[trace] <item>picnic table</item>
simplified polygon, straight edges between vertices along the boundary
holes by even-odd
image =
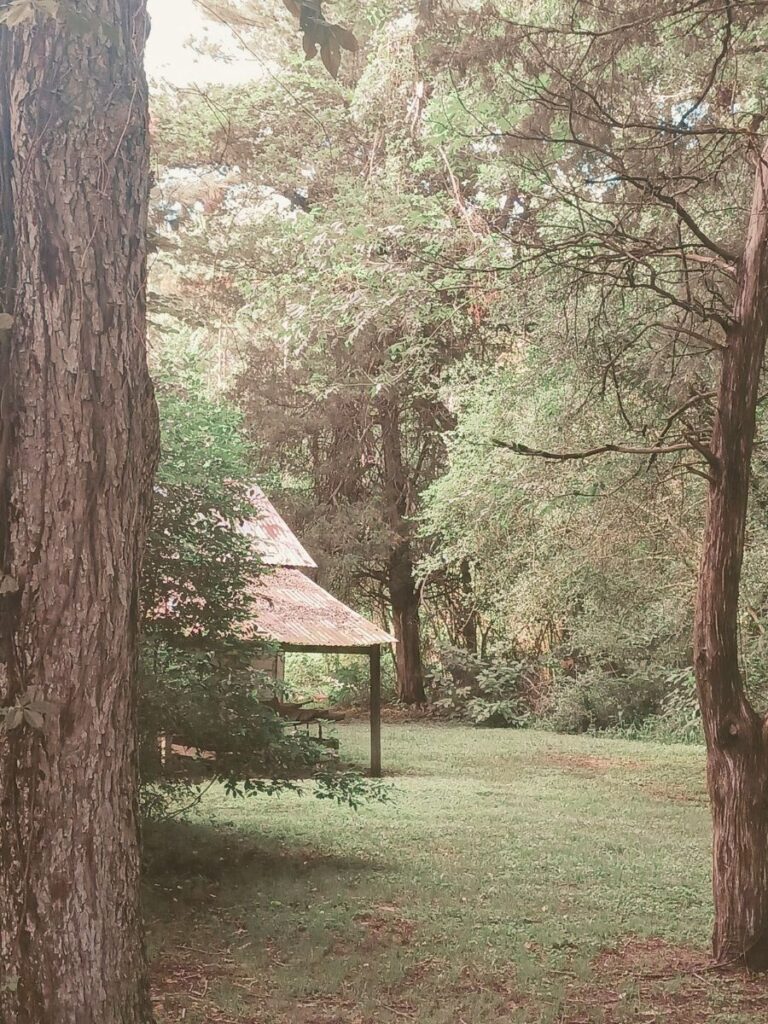
[[[304,726],[308,734],[314,725],[317,729],[317,739],[323,742],[323,723],[344,721],[345,716],[344,712],[322,707],[311,707],[312,701],[292,702],[281,701],[276,696],[270,699],[261,701],[263,705],[274,711],[283,719],[286,726],[296,728]]]

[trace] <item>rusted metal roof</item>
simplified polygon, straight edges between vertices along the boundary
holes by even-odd
[[[238,528],[242,534],[252,538],[262,561],[268,565],[312,569],[316,569],[317,565],[290,529],[261,489],[256,484],[248,489],[248,496],[257,513],[253,519],[242,522]]]
[[[297,568],[280,567],[266,573],[253,584],[254,611],[253,620],[248,624],[247,631],[251,636],[259,636],[288,647],[322,648],[357,648],[392,644],[395,640],[392,636],[336,599]]]
[[[306,575],[306,570],[316,569],[317,565],[290,529],[261,489],[255,485],[249,489],[248,495],[256,511],[254,518],[241,524],[239,528],[244,535],[251,537],[263,562],[273,568],[262,575],[252,584],[253,604],[253,619],[246,627],[247,635],[263,637],[284,646],[321,649],[358,648],[394,643],[393,637],[336,599]]]

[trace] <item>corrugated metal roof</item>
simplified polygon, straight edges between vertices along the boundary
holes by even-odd
[[[254,617],[248,628],[249,634],[263,637],[284,645],[323,648],[355,648],[394,643],[394,638],[335,598],[296,568],[278,568],[265,574],[253,584]]]
[[[252,538],[263,562],[268,565],[314,569],[318,566],[290,529],[261,489],[256,484],[248,489],[248,496],[258,514],[253,519],[242,522],[238,529],[244,535]]]

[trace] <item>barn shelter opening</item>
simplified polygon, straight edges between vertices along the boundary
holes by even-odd
[[[277,649],[268,669],[279,679],[283,677],[285,655],[294,652],[321,654],[357,654],[368,658],[370,675],[369,700],[370,730],[370,774],[375,777],[381,776],[381,650],[395,643],[394,637],[334,597],[316,582],[317,565],[259,486],[253,485],[247,494],[255,509],[254,517],[240,524],[239,530],[251,538],[262,560],[271,569],[257,579],[252,585],[253,611],[247,630],[252,636],[262,638]]]

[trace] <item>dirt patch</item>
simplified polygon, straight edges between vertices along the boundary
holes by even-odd
[[[660,782],[655,778],[649,778],[649,765],[629,758],[612,758],[596,755],[576,755],[555,753],[542,754],[534,759],[534,763],[546,768],[553,768],[587,778],[600,778],[616,772],[621,781],[631,785],[649,797],[666,802],[701,805],[707,802],[706,789],[686,789],[672,783]]]
[[[536,758],[536,762],[542,766],[562,769],[575,774],[590,776],[601,776],[617,769],[630,772],[641,772],[645,769],[642,763],[631,759],[621,758],[611,758],[594,755],[577,755],[553,753],[549,753]]]
[[[595,971],[608,977],[624,976],[629,968],[640,977],[655,979],[658,975],[679,974],[708,970],[711,966],[711,960],[701,951],[683,946],[675,946],[659,938],[643,939],[630,937],[615,947],[602,951],[594,961]]]
[[[514,983],[514,970],[500,969],[492,972],[486,971],[479,971],[471,967],[464,967],[461,971],[458,981],[452,985],[452,991],[460,995],[483,993],[490,993],[498,1000],[496,1013],[502,1017],[508,1014],[513,1014],[523,1006],[525,999]]]
[[[697,792],[689,791],[674,786],[653,784],[645,785],[641,784],[640,788],[652,798],[668,802],[682,804],[703,805],[707,803],[706,791]]]
[[[516,1021],[539,1019],[531,994],[518,986],[513,965],[490,972],[467,965],[451,978],[449,963],[429,956],[411,965],[402,980],[382,990],[375,1012],[363,1008],[345,985],[339,992],[308,995],[289,1003],[285,1000],[272,1001],[263,981],[247,976],[224,950],[213,959],[211,953],[189,947],[170,957],[160,957],[153,965],[155,1007],[159,1024],[314,1024],[377,1024],[418,1019],[423,1012],[424,992],[432,991],[435,999],[458,1021],[475,1013],[481,1001],[489,1020]],[[739,972],[714,971],[705,951],[673,945],[662,940],[631,937],[594,958],[588,981],[564,971],[556,972],[564,984],[555,1006],[550,1004],[559,1024],[703,1024],[715,1018],[768,1020],[768,979]],[[414,925],[385,904],[355,919],[365,934],[362,948],[373,948],[383,944],[410,944]],[[216,1006],[216,988],[221,985],[242,991],[239,1015]]]
[[[373,912],[367,912],[356,915],[353,920],[365,930],[365,937],[362,945],[363,949],[372,949],[383,943],[388,943],[406,946],[411,944],[416,927],[413,922],[401,916],[396,908],[384,904],[375,908]]]
[[[648,1024],[704,1024],[716,1012],[750,1015],[756,1020],[768,1020],[768,980],[740,972],[712,971],[712,963],[702,951],[672,945],[661,940],[630,938],[614,949],[604,951],[594,961],[594,973],[591,981],[570,984],[560,1020],[565,1024],[625,1024],[630,1021],[642,1021]]]
[[[354,1000],[346,1000],[338,998],[325,997],[314,1000],[298,1000],[289,1013],[280,1017],[281,1024],[328,1024],[368,1024]],[[270,1023],[277,1018],[269,1017]]]
[[[412,987],[420,984],[427,978],[431,976],[440,976],[448,971],[449,967],[448,961],[432,956],[427,956],[406,968],[404,972],[403,983],[405,986]]]

